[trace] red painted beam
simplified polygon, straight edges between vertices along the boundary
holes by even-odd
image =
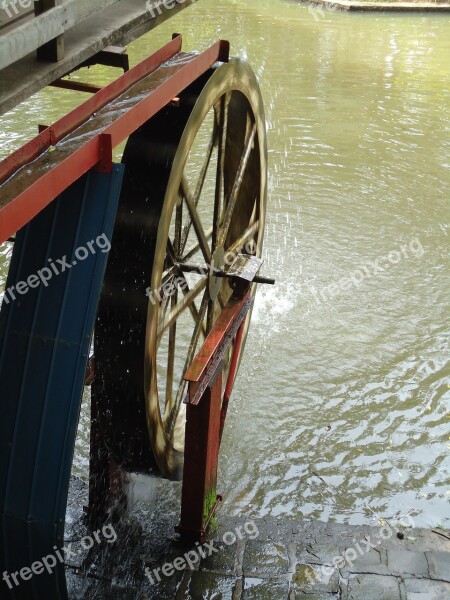
[[[220,422],[220,428],[219,443],[221,442],[230,399],[236,377],[239,364],[239,359],[241,351],[243,339],[243,336],[246,324],[245,319],[240,326],[236,336],[231,359],[225,390],[222,402]]]
[[[111,136],[111,146],[114,148],[211,67],[215,62],[227,60],[229,46],[227,42],[219,41],[201,54],[195,55],[151,93],[140,100],[112,123],[76,150],[67,158],[45,173],[0,210],[0,244],[28,222],[77,179],[102,160],[104,147],[101,136]],[[134,70],[134,68],[93,96],[85,103],[45,130],[4,162],[9,161],[3,172],[11,174],[11,166],[15,164],[15,169],[33,159],[85,121],[102,106],[108,102],[107,98],[117,97],[132,85],[127,78]],[[139,80],[166,60],[160,51],[139,65]],[[180,43],[180,38],[176,38],[162,50],[171,55]],[[147,71],[142,67],[145,62]],[[102,100],[98,105],[99,96]]]
[[[93,114],[124,92],[137,82],[157,69],[164,61],[168,60],[181,51],[182,39],[179,35],[162,48],[111,83],[100,90],[94,95],[72,111],[54,123],[51,127],[34,138],[0,162],[0,184],[10,177],[18,169],[33,160],[52,145],[56,143],[83,123]]]
[[[200,381],[212,361],[217,350],[223,342],[226,336],[231,329],[235,321],[237,316],[249,298],[249,293],[247,293],[241,298],[232,296],[227,304],[220,314],[207,338],[185,374],[184,379],[192,383]]]
[[[191,543],[197,541],[203,543],[206,538],[207,529],[217,505],[217,478],[220,437],[222,393],[222,373],[220,372],[213,385],[206,390],[199,405],[187,405],[186,428],[182,493],[181,516],[180,523],[176,530],[180,534],[182,539]]]

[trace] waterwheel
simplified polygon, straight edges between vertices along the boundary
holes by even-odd
[[[206,73],[129,138],[123,159],[126,166],[124,181],[95,331],[95,358],[97,375],[92,392],[96,410],[117,463],[128,470],[149,471],[156,464],[163,476],[173,479],[181,478],[183,466],[186,384],[182,377],[232,292],[227,279],[214,277],[209,266],[226,270],[239,252],[259,254],[262,246],[266,198],[266,148],[264,115],[260,91],[255,76],[245,63],[234,60]],[[205,267],[203,275],[185,272],[183,265],[189,262]],[[224,372],[229,373],[230,351],[224,363]]]

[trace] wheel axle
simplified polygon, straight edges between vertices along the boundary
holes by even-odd
[[[221,278],[227,278],[231,280],[236,279],[244,279],[250,281],[245,277],[244,277],[238,272],[233,269],[233,264],[229,271],[227,271],[211,266],[203,266],[186,263],[175,263],[175,267],[184,273],[194,273],[202,275],[208,274]],[[274,285],[276,279],[255,275],[251,281],[255,283]]]

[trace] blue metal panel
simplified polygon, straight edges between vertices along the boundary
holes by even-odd
[[[61,549],[63,542],[65,512],[73,452],[91,336],[106,264],[108,243],[111,239],[123,174],[122,165],[114,165],[111,174],[91,172],[76,182],[17,234],[0,319],[0,574],[15,572],[50,554],[55,555],[54,545]],[[0,598],[53,599],[66,597],[64,569],[60,567],[51,578],[48,574],[34,575],[30,581],[22,581],[9,592],[5,581],[0,580]],[[27,286],[27,291],[18,283],[27,280],[36,287]],[[35,279],[29,277],[42,272],[38,286]]]

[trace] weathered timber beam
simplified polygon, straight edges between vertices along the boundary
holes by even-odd
[[[60,62],[54,63],[38,61],[33,53],[0,71],[0,116],[54,81],[66,75],[109,46],[114,45],[126,45],[184,9],[194,4],[193,0],[187,0],[183,3],[173,1],[172,9],[170,2],[161,3],[159,8],[152,10],[153,3],[149,9],[143,0],[122,0],[112,5],[107,9],[92,15],[82,23],[75,26],[64,34],[65,56]]]
[[[44,60],[58,62],[64,57],[64,39],[63,35],[60,35],[49,41],[41,47],[37,49],[37,56],[39,60]],[[35,15],[38,16],[41,14],[45,13],[51,9],[62,4],[62,0],[35,0]]]
[[[45,12],[19,25],[15,28],[0,36],[0,69],[7,67],[61,35],[68,30],[92,15],[115,4],[120,0],[72,0],[65,0],[62,4],[46,10],[47,2],[40,1],[40,6]]]

